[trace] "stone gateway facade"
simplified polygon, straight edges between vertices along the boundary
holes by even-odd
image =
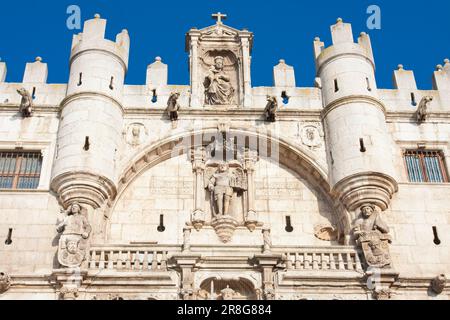
[[[417,90],[414,74],[401,66],[393,73],[394,89],[377,89],[370,37],[362,32],[355,43],[350,25],[339,19],[331,28],[333,44],[326,46],[318,37],[313,42],[316,77],[313,88],[296,88],[294,70],[283,59],[273,68],[274,87],[251,87],[252,32],[224,25],[225,14],[213,14],[216,24],[202,29],[193,28],[186,33],[186,50],[189,55],[190,85],[168,85],[168,67],[159,57],[148,66],[146,85],[125,85],[130,45],[129,33],[124,29],[113,41],[105,39],[106,21],[99,16],[85,22],[83,32],[73,37],[70,59],[70,75],[67,84],[47,84],[47,64],[40,58],[26,65],[23,83],[5,83],[6,63],[0,63],[0,299],[169,300],[449,299],[450,293],[447,278],[450,274],[450,186],[447,174],[450,163],[450,61],[446,59],[433,73],[433,90]]]

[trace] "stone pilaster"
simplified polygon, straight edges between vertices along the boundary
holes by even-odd
[[[192,300],[194,297],[194,268],[197,263],[201,257],[200,255],[188,254],[181,254],[183,255],[174,256],[172,257],[176,264],[181,274],[181,282],[180,295],[183,300]]]
[[[205,168],[206,152],[204,147],[200,147],[192,151],[191,157],[193,165],[193,169],[195,176],[194,204],[195,206],[194,211],[192,215],[192,222],[194,226],[199,231],[203,226],[205,222],[205,216],[204,205],[205,207],[204,198],[205,187],[204,184],[204,174]]]
[[[275,289],[274,282],[275,270],[276,266],[280,263],[282,259],[282,255],[278,254],[273,254],[267,253],[269,254],[257,255],[254,258],[258,265],[262,273],[263,285],[263,291],[265,300],[275,300]]]
[[[258,217],[255,202],[255,184],[254,179],[255,165],[258,160],[257,151],[246,150],[244,159],[245,165],[245,169],[247,176],[247,184],[248,182],[247,191],[247,205],[248,211],[245,218],[245,223],[247,227],[248,227],[250,231],[254,231],[257,225],[258,221]]]

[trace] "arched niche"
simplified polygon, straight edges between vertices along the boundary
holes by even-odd
[[[333,215],[329,221],[336,224],[342,234],[346,228],[345,224],[349,225],[349,218],[334,207],[335,200],[330,193],[330,188],[326,178],[327,174],[326,169],[319,164],[318,160],[313,153],[296,145],[293,145],[281,138],[239,129],[230,129],[226,131],[227,136],[235,137],[247,144],[250,149],[254,149],[260,153],[260,160],[257,165],[275,170],[285,170],[287,176],[291,176],[304,183],[307,188],[314,191],[315,197],[320,200],[325,211]],[[218,136],[218,128],[183,133],[160,141],[147,147],[131,161],[131,165],[126,168],[121,175],[118,190],[118,196],[109,211],[110,222],[108,226],[110,230],[114,228],[111,224],[111,216],[115,214],[117,206],[122,202],[122,206],[132,211],[133,204],[128,202],[129,206],[123,204],[124,197],[140,178],[144,184],[147,175],[157,172],[169,172],[175,180],[182,176],[184,181],[177,181],[176,185],[186,190],[193,187],[193,177],[191,159],[191,150],[200,147],[207,147],[211,142],[213,138]],[[189,196],[193,195],[183,191],[182,195],[186,200],[187,205],[173,208],[173,214],[188,221],[193,208],[189,206]],[[177,227],[177,244],[181,241],[183,220]],[[156,208],[153,214],[157,216],[161,215]],[[268,186],[267,197],[271,197],[269,184]],[[159,173],[161,179],[168,175]],[[152,205],[149,203],[148,210],[152,211]],[[163,241],[164,236],[160,235],[159,240]],[[158,223],[153,217],[152,224]],[[166,167],[175,168],[176,172]],[[166,217],[165,221],[169,221],[170,217]],[[257,141],[256,145],[252,141]],[[270,206],[267,210],[271,210]]]

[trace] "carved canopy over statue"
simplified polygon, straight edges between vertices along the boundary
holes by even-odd
[[[87,240],[89,237],[92,229],[86,217],[81,214],[82,208],[78,203],[73,203],[65,214],[65,217],[58,223],[57,232],[61,234],[59,242],[58,259],[59,262],[62,266],[70,268],[79,267],[85,259],[87,250]]]
[[[229,105],[234,103],[234,99],[235,89],[231,83],[231,78],[224,70],[224,60],[225,60],[223,56],[215,56],[214,59],[214,65],[210,68],[208,73],[204,80],[205,94],[205,103],[208,105]]]

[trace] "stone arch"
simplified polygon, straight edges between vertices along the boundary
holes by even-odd
[[[232,136],[248,137],[258,141],[256,148],[261,149],[261,145],[267,146],[268,153],[272,152],[274,146],[278,149],[279,157],[278,155],[279,164],[291,170],[315,186],[328,202],[332,208],[336,208],[335,212],[338,216],[336,220],[342,225],[338,225],[341,234],[348,233],[348,225],[350,225],[350,217],[336,204],[337,202],[331,191],[327,178],[327,169],[319,163],[317,156],[306,148],[293,144],[286,139],[269,134],[242,129],[224,128],[213,128],[187,132],[183,132],[160,140],[149,145],[145,148],[130,161],[132,163],[119,175],[118,191],[118,195],[110,206],[109,215],[113,212],[116,204],[125,190],[139,177],[146,171],[155,166],[176,156],[184,155],[189,156],[190,150],[198,147],[205,146],[212,141],[208,138],[215,136],[222,131]],[[271,154],[266,156],[270,160]]]
[[[204,291],[209,293],[213,292],[216,298],[222,300],[221,294],[222,290],[227,288],[232,289],[235,293],[234,299],[241,300],[256,300],[257,296],[256,289],[253,283],[249,279],[241,277],[234,279],[230,279],[213,277],[209,277],[203,281],[200,285],[200,289]]]

